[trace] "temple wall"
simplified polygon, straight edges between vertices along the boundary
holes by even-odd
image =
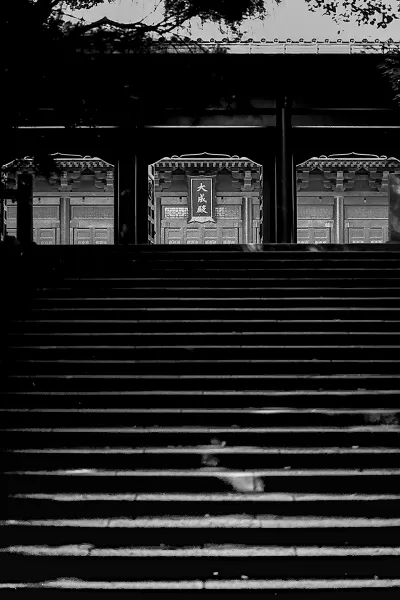
[[[346,244],[357,243],[385,243],[389,241],[389,173],[400,173],[400,161],[381,157],[369,158],[355,155],[351,158],[327,157],[312,159],[297,167],[297,243],[315,244],[324,243]]]
[[[40,245],[61,245],[114,244],[114,173],[113,166],[98,159],[64,160],[58,159],[60,172],[51,176],[47,179],[43,176],[35,175],[33,193],[33,241]],[[7,200],[7,231],[9,236],[17,236],[16,204]],[[17,173],[11,171],[9,175],[9,186],[15,188]]]
[[[153,166],[154,178],[154,208],[155,230],[153,236],[149,235],[149,242],[164,244],[228,244],[259,243],[261,239],[260,227],[262,206],[261,187],[261,166],[248,160],[243,160],[210,158],[202,154],[203,158],[187,160],[180,158],[163,160]],[[198,201],[202,190],[212,189],[212,197]],[[191,189],[191,180],[197,185]]]

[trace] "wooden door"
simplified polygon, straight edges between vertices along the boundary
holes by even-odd
[[[69,244],[86,245],[90,244],[99,245],[110,245],[114,243],[114,201],[113,197],[100,198],[95,196],[90,198],[71,197],[73,198],[53,197],[35,197],[33,203],[33,241],[39,245],[50,245]],[[17,236],[17,223],[16,204],[8,200],[7,205],[8,212],[7,231],[10,236]]]
[[[323,244],[338,243],[337,239],[335,224],[335,202],[333,197],[327,196],[317,196],[319,197],[298,198],[297,205],[297,243],[308,244]]]
[[[70,237],[70,243],[74,245],[109,245],[114,243],[114,201],[113,197],[100,197],[93,196],[89,197],[70,197],[70,213],[69,217]]]
[[[61,202],[59,197],[50,197],[46,198],[36,197],[33,203],[33,241],[40,245],[57,245],[61,243],[60,239],[61,225]]]
[[[388,198],[383,195],[381,197],[373,196],[350,195],[344,196],[326,197],[322,196],[316,197],[299,197],[297,204],[297,243],[310,244],[385,243],[388,239],[388,219],[389,215]]]
[[[156,243],[172,245],[182,244],[197,245],[201,244],[210,245],[221,245],[251,243],[259,243],[261,226],[260,199],[256,197],[243,198],[241,195],[233,196],[226,195],[216,196],[215,222],[197,223],[188,223],[189,210],[187,203],[187,195],[174,197],[155,198],[156,231]]]
[[[59,197],[51,197],[47,198],[35,197],[33,201],[33,241],[39,245],[57,245],[61,243],[61,202]],[[7,231],[8,235],[17,237],[17,204],[7,201]]]
[[[389,208],[388,199],[384,197],[360,197],[358,198],[345,198],[344,203],[344,228],[345,226],[344,239],[345,243],[385,243],[388,241],[389,229]]]

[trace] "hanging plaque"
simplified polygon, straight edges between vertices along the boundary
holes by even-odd
[[[194,222],[206,222],[210,221],[215,222],[214,215],[214,191],[215,180],[213,177],[199,176],[197,177],[189,177],[189,223]]]

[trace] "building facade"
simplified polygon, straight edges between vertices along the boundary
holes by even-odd
[[[114,244],[114,165],[97,158],[74,156],[53,155],[57,171],[48,176],[34,174],[33,181],[33,241],[39,245],[65,245]],[[34,173],[32,158],[21,161],[14,161],[3,167],[7,175],[9,189],[16,189],[18,176],[22,173]],[[17,210],[16,203],[9,199],[7,203],[7,234],[15,237],[17,233]]]
[[[6,145],[13,156],[33,156],[39,144],[42,151],[53,155],[60,147],[80,155],[58,156],[62,173],[53,179],[36,178],[34,189],[34,239],[38,244],[183,243],[331,243],[384,242],[388,240],[388,202],[387,173],[397,176],[397,161],[383,157],[398,157],[399,112],[390,85],[378,69],[383,59],[380,42],[341,40],[199,40],[196,47],[177,42],[156,44],[146,55],[99,53],[90,48],[90,31],[74,61],[67,65],[78,79],[89,75],[81,54],[90,53],[90,76],[96,81],[105,72],[113,73],[113,86],[106,87],[93,116],[93,126],[65,127],[62,113],[36,107],[28,123],[16,129]],[[217,177],[210,224],[190,220],[189,179],[195,175]],[[217,160],[248,157],[240,173],[206,165],[204,174],[183,163],[207,153]],[[121,106],[114,90],[130,86],[138,91]],[[9,234],[16,231],[16,205],[7,201]],[[104,21],[93,29],[108,29]],[[358,156],[350,160],[349,155],[356,150]],[[368,92],[360,82],[368,82]]]

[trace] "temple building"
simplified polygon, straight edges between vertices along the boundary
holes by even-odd
[[[264,216],[271,213],[271,198],[263,186],[263,166],[246,157],[203,154],[165,157],[150,165],[148,171],[148,244],[258,244],[264,242],[269,223],[264,224]],[[400,162],[396,157],[350,154],[313,157],[296,166],[296,241],[300,244],[326,244],[387,243],[389,239],[390,175],[400,177]],[[115,201],[114,166],[99,158],[58,155],[53,156],[58,171],[49,177],[35,175],[33,181],[33,241],[40,245],[106,245],[115,243]],[[15,190],[18,173],[33,173],[32,158],[24,161],[14,161],[4,166],[9,188]],[[11,236],[17,236],[17,204],[10,199],[6,202],[3,229]]]
[[[400,161],[395,158],[351,154],[314,157],[297,166],[297,242],[311,244],[358,244],[362,243],[373,244],[385,243],[389,241],[390,188],[389,183],[390,175],[400,176]]]
[[[265,20],[245,19],[236,35],[217,23],[195,20],[186,28],[154,40],[144,51],[110,48],[107,41],[121,22],[143,18],[155,23],[162,13],[162,4],[154,0],[102,4],[75,16],[87,19],[86,31],[64,65],[65,72],[74,74],[74,88],[91,83],[100,91],[85,106],[85,122],[74,122],[74,109],[60,89],[50,89],[46,97],[33,96],[29,113],[3,142],[1,161],[15,189],[22,158],[51,153],[61,169],[49,178],[36,174],[33,186],[33,240],[39,245],[116,244],[149,244],[332,243],[383,243],[389,240],[389,195],[396,196],[400,115],[392,87],[380,68],[387,50],[400,48],[398,22],[390,23],[386,29],[339,22],[308,10],[306,3],[290,0],[266,2],[267,14]],[[193,213],[195,199],[190,182],[200,177],[212,182],[212,190],[197,215]],[[8,235],[16,234],[16,207],[11,198],[6,205]],[[29,160],[22,168],[33,175]]]
[[[57,171],[48,176],[34,174],[32,159],[11,162],[3,167],[9,189],[16,189],[18,175],[24,173],[33,174],[33,241],[39,245],[114,244],[114,166],[98,158],[74,156],[53,155]],[[6,206],[7,222],[7,234],[15,237],[17,233],[17,204],[8,198]]]

